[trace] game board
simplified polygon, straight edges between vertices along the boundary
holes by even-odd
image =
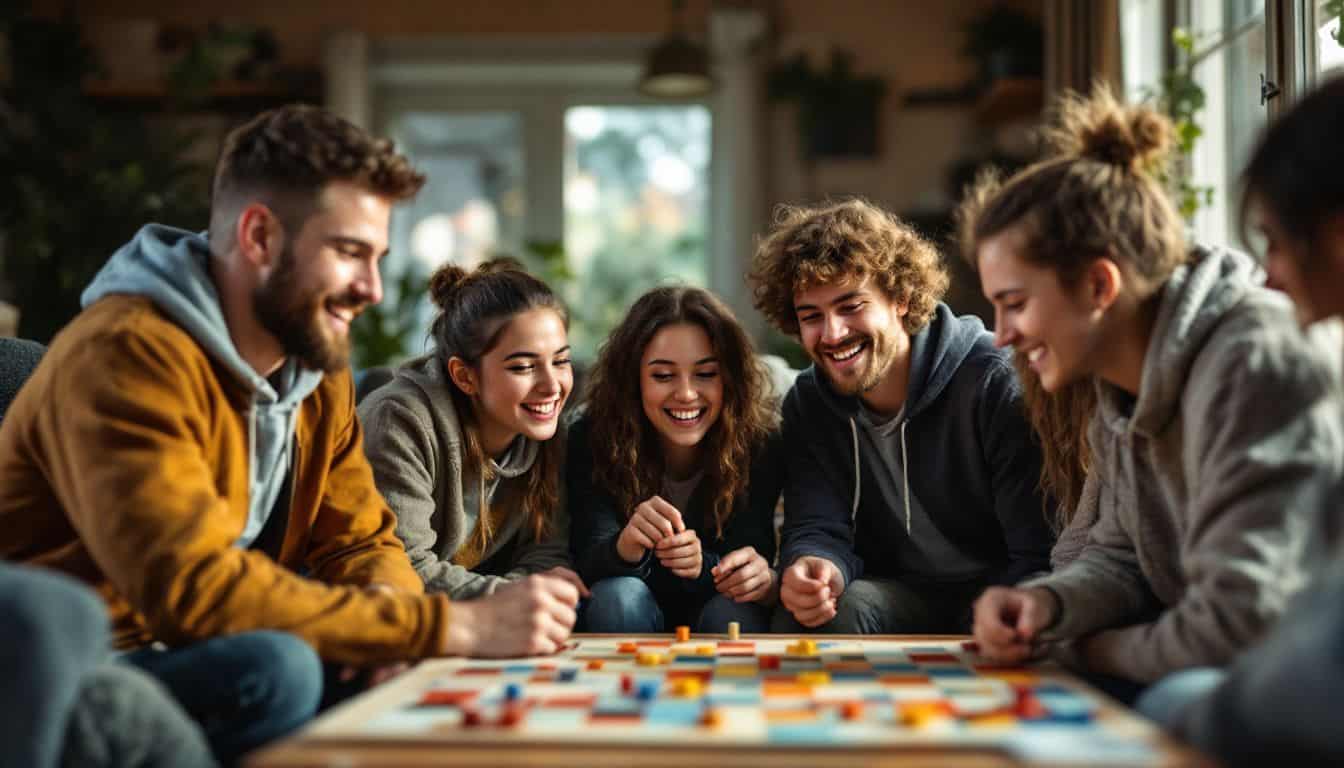
[[[1156,729],[1058,671],[990,666],[977,655],[974,644],[963,640],[837,639],[757,636],[733,642],[716,636],[679,641],[666,637],[579,637],[557,656],[520,660],[434,660],[320,719],[301,735],[310,742],[325,739],[454,744],[483,743],[621,745],[658,748],[684,746],[766,749],[801,747],[841,750],[857,746],[1001,750],[1026,760],[1142,764],[1161,762]]]

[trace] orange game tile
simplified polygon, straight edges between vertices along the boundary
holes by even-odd
[[[618,645],[618,652],[623,653],[636,653],[638,650],[638,644],[634,642],[623,642]]]
[[[598,670],[602,669],[604,665],[604,661],[600,659],[595,659],[588,661],[586,667],[590,670]]]
[[[878,677],[878,682],[887,685],[921,685],[930,683],[930,678],[924,675],[908,674],[885,674]]]
[[[862,719],[865,709],[864,703],[860,701],[848,701],[843,704],[841,711],[843,719],[850,721]]]
[[[792,709],[766,710],[764,714],[767,723],[798,722],[813,720],[817,719],[817,711],[810,709]]]
[[[766,697],[806,697],[812,695],[812,686],[793,682],[778,682],[767,680],[762,683],[762,694]]]
[[[479,692],[472,690],[455,691],[451,690],[432,690],[424,693],[417,705],[422,706],[460,706],[476,698]]]

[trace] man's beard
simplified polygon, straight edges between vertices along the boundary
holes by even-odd
[[[335,337],[324,330],[327,298],[319,294],[306,295],[302,293],[297,262],[291,244],[286,244],[275,272],[254,293],[255,311],[264,328],[279,340],[286,355],[296,357],[304,367],[328,373],[338,372],[348,366],[350,354],[348,335],[343,338]],[[347,294],[329,299],[336,306],[361,307],[365,302]]]
[[[830,349],[841,349],[851,346],[855,343],[867,343],[867,348],[858,354],[867,357],[866,365],[857,377],[839,380],[832,374],[831,367],[834,361],[823,351],[819,351],[812,356],[834,391],[845,396],[858,396],[870,391],[880,383],[890,368],[893,360],[890,344],[884,337],[875,335],[866,335],[838,345],[830,345]]]

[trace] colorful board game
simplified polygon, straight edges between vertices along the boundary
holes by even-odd
[[[580,637],[556,657],[517,660],[438,660],[427,663],[325,716],[302,734],[306,739],[379,740],[455,743],[503,742],[542,744],[637,744],[650,747],[686,745],[755,748],[935,747],[1002,750],[1022,759],[1073,763],[1144,764],[1159,762],[1157,729],[1057,671],[991,666],[978,656],[973,643],[957,640],[746,638],[730,642],[719,637],[676,639],[665,637]]]

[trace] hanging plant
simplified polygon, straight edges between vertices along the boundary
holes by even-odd
[[[778,64],[768,74],[767,92],[772,100],[797,102],[800,146],[807,157],[869,157],[877,155],[880,106],[886,91],[886,84],[880,76],[855,74],[853,67],[853,53],[837,48],[832,50],[828,70],[814,70],[806,53],[800,53]]]
[[[1337,43],[1344,47],[1344,0],[1326,0],[1323,7],[1324,14],[1327,19],[1333,17],[1336,21],[1336,27],[1334,31],[1333,36]]]
[[[1175,129],[1180,160],[1177,169],[1157,168],[1153,171],[1171,190],[1183,219],[1190,221],[1201,207],[1212,205],[1215,187],[1192,184],[1188,171],[1190,158],[1198,141],[1204,132],[1199,122],[1199,114],[1206,104],[1206,93],[1194,75],[1196,38],[1188,30],[1178,27],[1172,30],[1172,42],[1176,52],[1176,65],[1161,78],[1159,91],[1156,95],[1157,104],[1171,119]]]

